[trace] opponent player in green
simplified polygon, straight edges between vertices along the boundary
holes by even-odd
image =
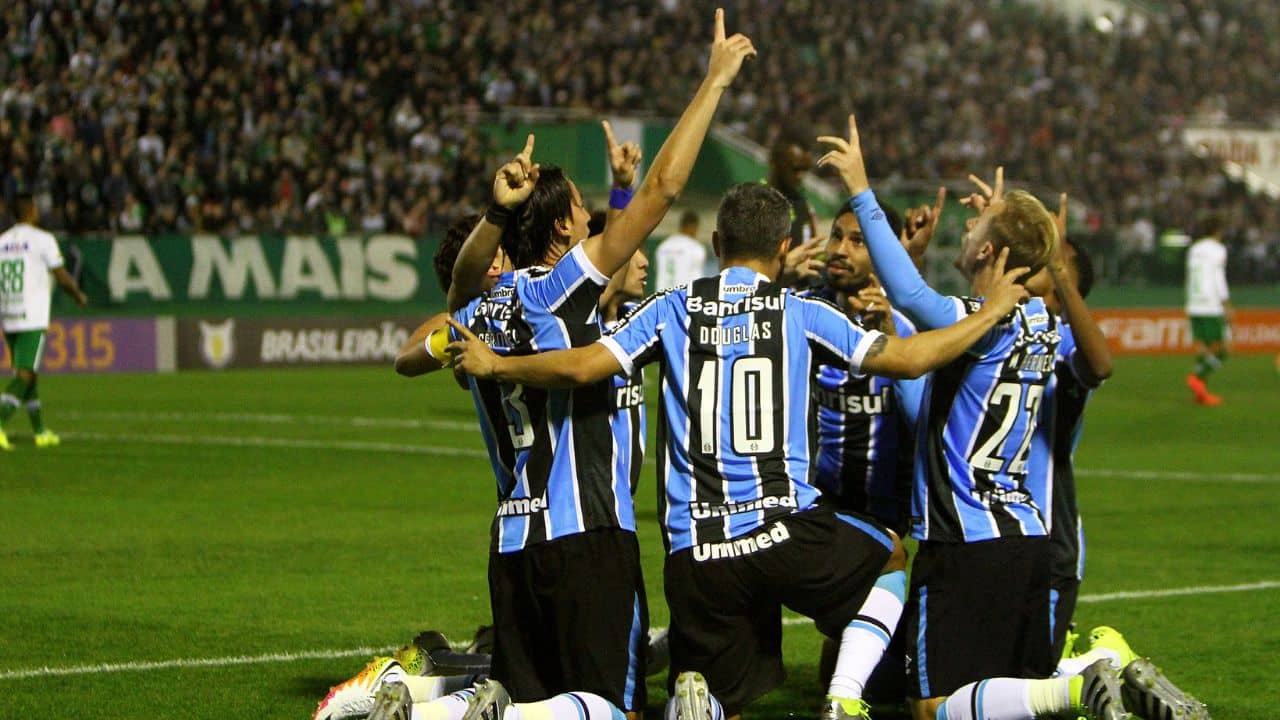
[[[12,450],[11,445],[2,427],[20,406],[25,406],[32,426],[36,448],[57,446],[60,442],[59,437],[43,425],[37,387],[38,373],[44,349],[45,337],[50,315],[51,288],[50,275],[72,296],[80,307],[86,306],[86,296],[63,266],[63,259],[53,235],[36,227],[38,212],[30,195],[21,194],[15,199],[14,208],[18,223],[0,236],[0,321],[16,375],[0,392],[0,450]]]

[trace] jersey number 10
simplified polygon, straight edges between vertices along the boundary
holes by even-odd
[[[775,451],[773,359],[766,357],[744,357],[733,361],[731,368],[730,399],[730,424],[732,428],[732,446],[734,453],[741,455],[767,454]],[[698,375],[697,388],[700,394],[699,421],[700,449],[703,454],[715,455],[719,444],[716,435],[718,412],[721,404],[717,395],[721,374],[721,361],[716,359],[703,362]]]

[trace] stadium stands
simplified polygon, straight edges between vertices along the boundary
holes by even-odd
[[[611,3],[582,0],[514,0],[473,13],[466,3],[441,1],[341,2],[206,0],[178,4],[89,0],[56,3],[16,0],[0,11],[0,192],[31,186],[52,228],[67,231],[395,231],[419,235],[439,229],[462,208],[480,207],[496,154],[467,121],[467,109],[542,106],[674,115],[689,95],[704,48],[698,41],[711,2]],[[1028,4],[925,0],[876,4],[873,14],[813,2],[738,2],[738,21],[762,52],[719,119],[764,144],[797,117],[813,127],[835,127],[851,108],[865,119],[864,138],[878,146],[877,176],[934,179],[1004,163],[1010,176],[1065,188],[1091,209],[1087,225],[1107,252],[1144,255],[1145,223],[1185,229],[1206,203],[1227,211],[1251,273],[1266,277],[1280,252],[1277,204],[1254,197],[1176,143],[1172,133],[1193,114],[1258,121],[1280,101],[1280,47],[1269,40],[1280,30],[1280,5],[1242,0],[1161,2],[1141,34],[1120,20],[1108,34]]]

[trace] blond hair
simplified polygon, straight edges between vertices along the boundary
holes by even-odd
[[[997,254],[1004,248],[1009,248],[1009,256],[1006,263],[1007,268],[1026,267],[1031,270],[1024,278],[1029,278],[1046,266],[1054,255],[1059,241],[1056,221],[1039,200],[1025,190],[1015,190],[1004,195],[1004,208],[991,219],[987,237]]]

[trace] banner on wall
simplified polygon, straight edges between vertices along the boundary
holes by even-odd
[[[254,318],[231,317],[227,318],[181,318],[177,320],[177,368],[184,369],[253,368],[392,364],[398,352],[423,318],[306,318],[280,317]]]
[[[1097,309],[1094,314],[1114,354],[1186,354],[1194,352],[1189,322],[1185,313],[1177,309]],[[1230,329],[1229,351],[1242,353],[1257,352],[1280,352],[1280,310],[1238,310]]]
[[[52,319],[46,334],[44,352],[39,372],[53,374],[170,371],[174,369],[173,356],[172,318],[118,318]],[[11,363],[9,347],[0,348],[0,369],[10,369]]]

